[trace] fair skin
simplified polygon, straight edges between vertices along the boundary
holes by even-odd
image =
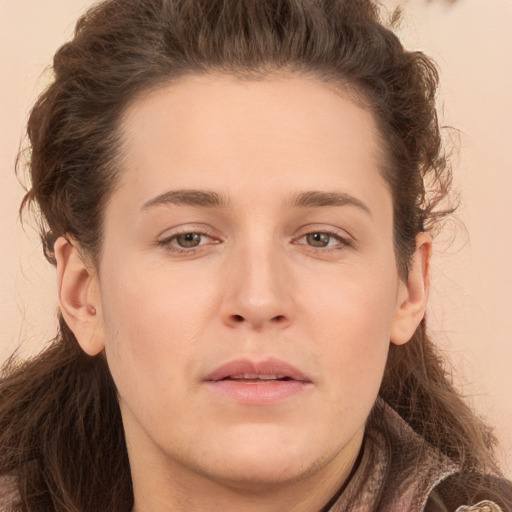
[[[84,351],[93,356],[104,352],[117,385],[133,479],[136,512],[179,511],[318,512],[347,480],[361,448],[365,423],[378,393],[390,342],[399,345],[408,341],[425,313],[431,240],[427,234],[419,234],[408,278],[399,278],[393,246],[392,197],[379,169],[382,158],[372,114],[347,97],[314,80],[296,77],[275,77],[256,82],[215,75],[191,76],[134,101],[122,121],[124,145],[121,179],[105,210],[103,250],[97,267],[84,263],[72,242],[60,237],[56,245],[59,294],[63,313]]]

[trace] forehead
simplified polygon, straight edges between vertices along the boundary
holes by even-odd
[[[247,192],[273,184],[273,191],[280,183],[299,189],[328,189],[333,187],[360,189],[375,185],[386,186],[381,177],[380,169],[382,160],[377,127],[371,113],[344,93],[316,80],[300,77],[281,76],[258,80],[243,80],[223,75],[192,75],[139,97],[129,106],[122,120],[124,162],[121,183],[129,181],[138,194],[147,198],[160,192],[166,181],[173,188],[210,188],[223,187],[228,193],[245,183]]]

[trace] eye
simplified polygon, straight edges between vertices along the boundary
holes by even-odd
[[[305,234],[296,241],[305,244],[315,249],[342,249],[353,246],[352,241],[338,234],[326,231],[316,231]]]
[[[333,240],[336,241],[332,235],[327,233],[317,232],[319,233],[308,233],[305,237],[308,244],[314,247],[326,247],[330,245]]]
[[[204,235],[197,233],[186,233],[175,236],[174,240],[179,247],[184,248],[191,248],[199,246],[201,242]]]
[[[184,232],[182,233],[177,233],[162,240],[158,241],[158,245],[163,247],[170,252],[179,253],[191,253],[205,245],[211,244],[221,243],[207,234],[202,232]]]

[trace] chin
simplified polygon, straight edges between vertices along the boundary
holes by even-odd
[[[216,474],[209,476],[234,489],[248,491],[259,492],[263,489],[269,491],[272,487],[281,488],[285,485],[297,482],[314,472],[314,468],[321,464],[304,464],[304,461],[287,461],[285,466],[283,460],[270,457],[266,457],[266,460],[247,460],[236,462],[220,470],[217,469]]]
[[[315,446],[310,442],[292,444],[290,440],[277,440],[271,441],[267,439],[239,444],[233,442],[217,456],[213,456],[214,463],[210,464],[206,471],[210,476],[233,488],[258,491],[263,487],[268,491],[273,485],[279,487],[299,481],[318,471],[336,457],[337,450],[329,450],[324,447]]]

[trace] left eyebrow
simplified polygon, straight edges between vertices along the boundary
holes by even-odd
[[[372,217],[371,209],[363,202],[359,199],[349,194],[340,192],[308,191],[292,196],[290,203],[292,207],[301,208],[333,207],[350,205],[360,209]]]

